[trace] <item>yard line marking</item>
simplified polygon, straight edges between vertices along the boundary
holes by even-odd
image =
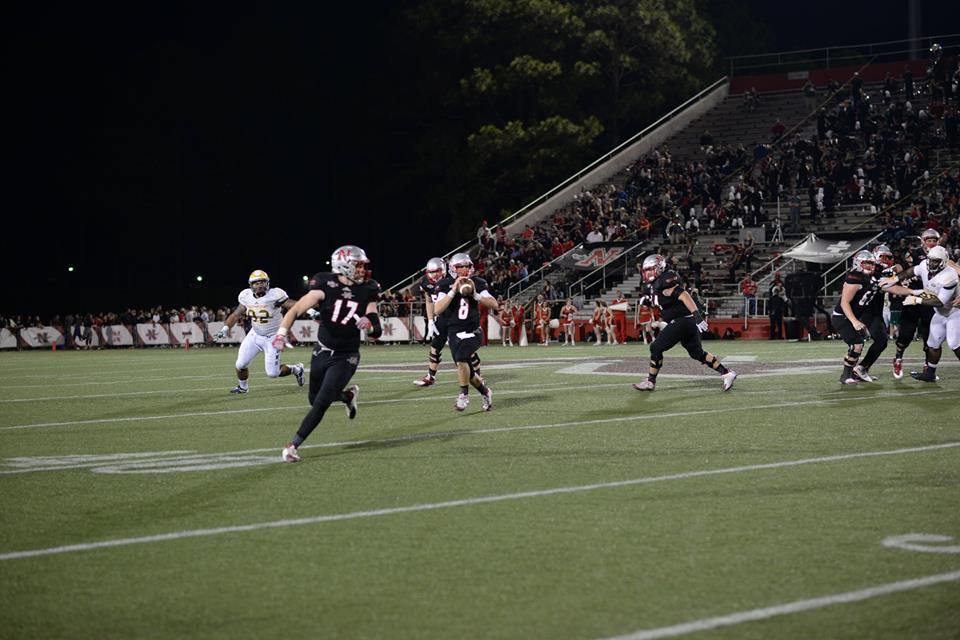
[[[925,452],[960,447],[960,441],[891,450],[862,452],[705,470],[683,472],[584,485],[560,487],[439,502],[352,512],[221,527],[178,531],[138,537],[113,539],[55,547],[0,553],[0,561],[61,554],[98,549],[243,532],[282,528],[436,510],[551,496],[644,485],[654,483],[783,468],[837,461]]]
[[[906,591],[960,580],[960,571],[933,575],[879,585],[863,589],[755,609],[658,628],[638,631],[624,635],[612,637],[606,640],[655,640],[663,638],[670,638],[739,624],[841,604],[853,603],[884,595]]]
[[[662,417],[677,417],[765,409],[772,409],[813,405],[830,405],[850,401],[866,401],[889,397],[899,397],[904,395],[898,392],[881,392],[871,396],[820,399],[761,405],[752,405],[726,408],[698,410],[665,414],[644,414],[632,416],[625,416],[581,422],[561,423],[563,425],[593,424],[646,419],[655,415]],[[303,410],[305,405],[298,404],[290,406],[242,409],[147,416],[121,417],[45,423],[35,423],[0,427],[0,432],[33,428],[146,421],[249,413],[270,411]],[[607,386],[622,386],[611,383],[603,385],[570,385],[554,389],[549,387],[537,387],[520,390],[507,390],[499,392],[499,396],[530,394],[556,390],[566,390],[572,388],[583,389]],[[450,401],[448,396],[419,396],[417,397],[364,401],[364,404],[385,404],[432,401]],[[951,389],[909,392],[909,397],[948,394],[955,392]],[[532,426],[510,427],[504,430],[515,430],[535,428],[545,428],[544,424]],[[689,386],[683,389],[689,392]]]

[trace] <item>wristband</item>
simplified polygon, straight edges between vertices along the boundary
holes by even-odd
[[[289,331],[288,328],[284,327],[281,326],[277,331],[277,335],[283,336],[287,336]]]

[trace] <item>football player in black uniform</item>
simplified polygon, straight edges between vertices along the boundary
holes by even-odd
[[[471,383],[482,395],[482,407],[485,412],[492,410],[492,393],[478,373],[474,363],[480,364],[477,352],[481,343],[479,304],[495,312],[499,310],[496,298],[489,292],[487,283],[481,278],[473,278],[473,265],[468,253],[456,253],[449,261],[449,275],[437,283],[438,292],[434,310],[437,315],[445,317],[447,325],[450,350],[457,367],[460,392],[454,408],[459,411],[464,411],[469,403],[468,390]]]
[[[321,421],[328,407],[335,401],[344,402],[349,420],[356,417],[359,389],[357,385],[347,386],[359,365],[360,332],[364,331],[374,338],[381,336],[382,330],[377,311],[380,288],[377,282],[369,278],[367,267],[369,262],[364,251],[352,244],[337,249],[331,256],[331,272],[318,272],[309,281],[309,290],[285,315],[273,343],[276,348],[282,350],[285,344],[285,338],[297,317],[319,304],[319,320],[318,341],[312,355],[308,398],[311,406],[292,441],[282,450],[281,459],[285,462],[296,462],[300,460],[298,448]]]
[[[895,275],[895,268],[892,251],[885,245],[881,244],[874,248],[872,252],[875,266],[868,278],[867,292],[860,297],[860,303],[864,308],[861,318],[872,341],[871,345],[861,361],[852,370],[853,375],[861,381],[866,382],[874,382],[874,377],[869,374],[869,370],[886,348],[888,344],[888,330],[883,318],[884,301],[886,289],[882,288],[881,278]]]
[[[650,345],[650,366],[647,380],[632,386],[638,391],[654,391],[656,378],[663,364],[663,354],[679,342],[692,358],[721,374],[723,391],[730,390],[737,376],[736,372],[725,367],[717,357],[703,350],[699,334],[708,330],[708,323],[700,314],[693,299],[683,286],[680,276],[672,270],[667,270],[664,258],[658,254],[651,254],[644,259],[641,268],[648,293],[661,309],[661,321],[667,323]]]
[[[929,326],[935,310],[931,307],[924,305],[908,305],[903,308],[898,336],[896,342],[896,351],[893,363],[894,379],[901,379],[903,375],[902,368],[902,362],[905,351],[918,333],[921,338],[924,352],[927,350],[926,342],[929,334]],[[913,250],[911,255],[914,267],[924,261],[930,249],[938,245],[940,238],[940,233],[933,229],[927,229],[921,233],[921,246]],[[905,286],[912,288],[922,288],[922,283],[919,277],[915,277],[903,280]]]
[[[419,282],[419,286],[423,294],[427,327],[426,339],[430,342],[430,349],[428,357],[428,367],[426,375],[421,379],[414,381],[415,385],[424,387],[433,385],[441,360],[443,347],[447,341],[447,328],[445,318],[436,316],[434,306],[438,291],[437,284],[445,276],[446,266],[444,260],[438,257],[434,257],[427,262],[424,275]]]
[[[840,380],[841,384],[855,384],[861,381],[873,381],[858,363],[862,351],[867,324],[863,320],[870,320],[870,310],[878,297],[882,300],[883,293],[887,292],[899,295],[920,295],[923,291],[914,291],[895,284],[896,278],[880,279],[873,277],[877,263],[875,256],[870,251],[862,250],[855,255],[852,262],[852,269],[846,274],[840,299],[831,316],[831,323],[848,347]]]

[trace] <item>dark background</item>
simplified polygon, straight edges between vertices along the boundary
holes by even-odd
[[[297,296],[302,276],[323,269],[333,248],[354,243],[366,249],[380,283],[387,287],[472,236],[481,216],[475,212],[437,212],[433,187],[470,191],[462,176],[433,174],[409,151],[416,145],[430,145],[435,115],[430,113],[432,52],[397,29],[397,14],[418,2],[368,2],[355,7],[223,6],[183,4],[100,6],[83,4],[43,5],[8,15],[4,22],[7,145],[3,216],[3,271],[13,284],[0,307],[1,314],[123,310],[126,306],[230,304],[253,268],[267,269],[274,283]],[[729,55],[901,39],[907,37],[907,2],[780,2],[729,0],[704,4],[717,31],[718,78]],[[960,32],[957,3],[924,3],[921,33],[926,34]],[[515,192],[481,204],[491,222],[527,202]],[[538,195],[566,176],[561,174],[528,184],[527,196]],[[581,166],[596,157],[585,153]]]

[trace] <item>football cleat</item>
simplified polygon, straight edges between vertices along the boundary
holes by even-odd
[[[245,394],[248,392],[248,388],[240,387],[242,386],[238,385],[229,391],[232,394]]]
[[[303,363],[297,363],[292,369],[298,385],[302,387],[304,384],[304,367]]]
[[[290,442],[287,446],[282,449],[281,456],[281,460],[284,462],[299,462],[300,458],[297,447]]]
[[[482,395],[482,411],[488,412],[492,410],[492,391],[487,387],[487,393]]]
[[[462,412],[466,409],[469,403],[469,397],[465,394],[459,394],[455,404],[455,409]]]
[[[655,387],[655,383],[649,379],[640,383],[636,383],[632,385],[635,390],[642,391],[653,391]]]
[[[422,387],[430,386],[435,384],[435,378],[429,375],[425,375],[422,379],[414,381],[413,384],[417,386]]]
[[[727,370],[729,371],[721,376],[722,382],[722,389],[724,392],[731,389],[738,374],[732,370]]]
[[[345,393],[350,393],[351,395],[350,399],[346,403],[346,411],[349,419],[353,419],[357,416],[359,388],[357,385],[352,385],[344,390]]]
[[[856,377],[852,375],[848,376],[842,376],[840,379],[840,384],[851,385],[857,384],[861,381]]]
[[[895,358],[893,361],[893,377],[898,380],[903,378],[903,371],[902,366],[903,362],[901,358]]]
[[[935,382],[939,380],[939,378],[934,371],[935,370],[925,366],[921,372],[913,371],[910,374],[913,379],[926,382]]]
[[[858,365],[853,368],[853,375],[860,380],[864,382],[874,382],[875,380],[862,365]]]

